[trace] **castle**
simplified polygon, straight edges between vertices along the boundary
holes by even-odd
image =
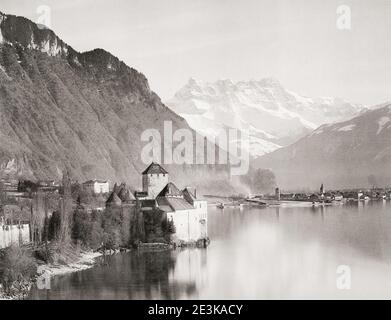
[[[207,238],[207,201],[197,199],[196,189],[186,188],[181,191],[175,184],[169,181],[169,174],[162,166],[157,163],[152,162],[142,173],[142,188],[143,192],[141,195],[146,202],[146,208],[153,207],[165,213],[168,221],[173,222],[176,231],[174,237],[178,240],[189,242],[195,241]]]
[[[127,190],[125,185],[115,186],[106,203],[106,206],[116,207],[123,206],[136,208],[143,214],[151,214],[163,213],[165,218],[174,225],[175,229],[173,236],[173,240],[183,241],[188,243],[207,239],[207,202],[197,198],[196,190],[188,187],[181,191],[174,183],[169,181],[169,173],[158,163],[152,162],[142,173],[142,190],[133,194]]]

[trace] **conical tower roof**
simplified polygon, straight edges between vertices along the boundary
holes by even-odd
[[[117,194],[113,191],[110,195],[106,202],[106,205],[115,205],[120,206],[122,203],[121,199],[117,196]]]
[[[131,202],[136,200],[132,193],[127,189],[126,188],[122,188],[118,194],[118,196],[121,200],[123,202]]]

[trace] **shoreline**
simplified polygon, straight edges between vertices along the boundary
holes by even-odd
[[[41,273],[37,273],[38,276],[42,275],[45,273],[49,273],[51,277],[53,276],[57,276],[85,270],[94,267],[96,263],[96,258],[105,255],[101,252],[97,251],[96,252],[90,251],[84,251],[80,253],[80,257],[74,262],[69,263],[65,264],[42,264],[38,266]]]
[[[46,273],[50,278],[58,276],[69,274],[85,270],[92,268],[96,265],[96,259],[104,255],[104,253],[97,251],[98,252],[88,251],[82,251],[79,255],[78,259],[73,262],[65,264],[39,264],[37,270],[35,277],[25,283],[23,288],[21,292],[11,296],[0,293],[0,300],[24,300],[27,298],[32,287],[37,281],[38,278],[44,276]],[[117,253],[115,250],[113,253],[109,253],[109,255]]]
[[[38,267],[37,272],[32,279],[24,283],[21,292],[11,295],[4,295],[0,293],[0,301],[5,300],[11,301],[16,300],[27,300],[34,285],[36,286],[39,282],[39,278],[44,281],[40,282],[42,286],[50,282],[53,277],[63,276],[93,268],[98,265],[96,259],[105,256],[112,256],[121,253],[128,253],[134,250],[133,249],[128,249],[122,248],[122,249],[98,251],[82,251],[78,254],[78,258],[73,262],[65,264],[39,264]],[[199,248],[194,242],[181,246],[175,246],[164,243],[155,242],[151,243],[144,243],[135,250],[139,250],[142,252],[148,251],[149,252],[158,252],[168,250],[177,250],[183,248]],[[208,238],[208,245],[210,241]],[[47,283],[48,279],[51,279]]]
[[[64,264],[45,264],[43,263],[37,264],[37,273],[29,280],[24,282],[21,287],[21,291],[12,295],[6,295],[0,291],[0,301],[5,300],[23,300],[27,299],[32,288],[32,287],[38,283],[39,279],[43,280],[43,285],[48,282],[46,276],[50,279],[57,276],[61,276],[90,269],[97,265],[96,259],[103,256],[111,256],[119,253],[131,251],[133,249],[123,249],[98,251],[89,250],[89,251],[82,250],[78,255],[78,257],[75,261]],[[171,245],[164,243],[144,243],[137,248],[137,250],[148,251],[175,250],[182,247],[198,247],[197,242],[180,246]],[[210,241],[208,238],[208,245]]]

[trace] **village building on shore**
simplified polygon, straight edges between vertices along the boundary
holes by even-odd
[[[5,219],[1,216],[0,223],[0,249],[5,248],[13,244],[18,245],[24,244],[30,242],[30,230],[28,222],[21,222],[17,224],[12,224],[6,223]]]
[[[94,194],[102,194],[109,193],[109,182],[104,180],[98,180],[94,179],[96,180],[90,180],[83,183],[83,187],[85,190],[90,192]]]

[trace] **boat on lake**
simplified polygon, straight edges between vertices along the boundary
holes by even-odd
[[[217,208],[222,209],[224,209],[224,204],[223,203],[219,203],[217,206]]]
[[[259,207],[267,207],[268,205],[267,203],[258,199],[246,199],[244,203],[244,205]]]

